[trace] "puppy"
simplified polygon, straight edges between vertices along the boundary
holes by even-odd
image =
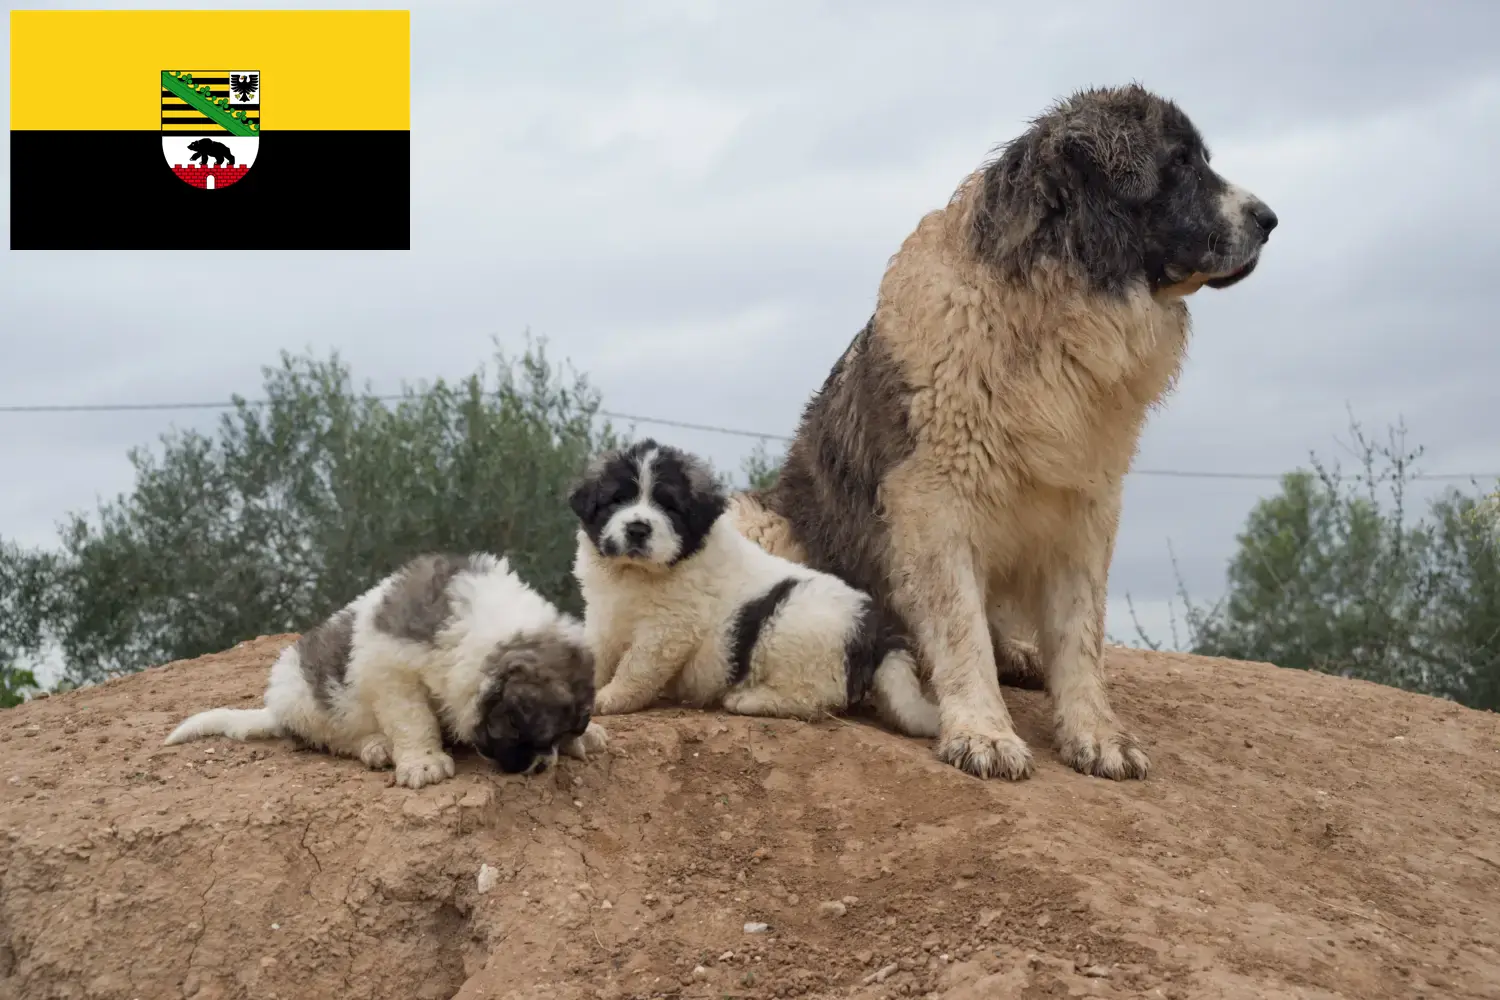
[[[262,709],[218,708],[191,716],[166,738],[167,746],[214,734],[241,740],[290,736],[338,755],[357,757],[372,770],[394,765],[396,783],[414,789],[452,777],[455,765],[444,743],[468,744],[507,773],[536,774],[555,762],[559,750],[581,759],[605,746],[605,731],[590,721],[595,669],[580,624],[526,585],[502,558],[482,553],[464,556],[424,555],[411,561],[287,647],[273,665]]]
[[[881,719],[905,734],[931,738],[940,728],[936,706],[923,694],[912,657],[870,598],[834,577],[768,553],[738,533],[726,513],[727,497],[700,459],[650,439],[599,457],[569,499],[581,523],[574,567],[586,604],[584,630],[596,663],[595,713],[603,715],[640,711],[660,695],[702,707],[717,705],[737,714],[806,718],[842,711],[869,698]]]

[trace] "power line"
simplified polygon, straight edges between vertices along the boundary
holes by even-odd
[[[237,404],[232,401],[84,404],[40,404],[0,405],[0,414],[39,414],[217,410],[233,409]],[[610,419],[663,426],[762,440],[792,442],[792,436],[611,411],[601,410],[597,414]],[[1281,481],[1282,473],[1226,472],[1168,469],[1132,469],[1131,475],[1173,478],[1268,481]],[[1426,481],[1455,481],[1500,479],[1500,473],[1441,473],[1437,474],[1414,474],[1410,479]],[[370,397],[383,402],[399,401],[410,397],[399,394],[387,394]],[[247,406],[266,406],[269,400],[244,400]]]
[[[6,405],[0,405],[0,414],[131,412],[165,411],[216,410],[232,409],[236,404],[231,401],[207,401],[203,402],[187,402],[100,404]],[[766,439],[791,442],[790,436],[652,417],[602,410],[597,414],[611,419],[631,421],[758,439]],[[408,397],[396,393],[369,397],[383,402],[400,401]],[[246,404],[252,406],[268,405],[269,400],[245,400]]]

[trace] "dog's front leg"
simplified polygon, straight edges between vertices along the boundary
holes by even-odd
[[[1108,701],[1103,679],[1102,662],[1108,572],[1117,518],[1105,509],[1090,527],[1095,544],[1052,567],[1041,582],[1041,652],[1047,688],[1053,700],[1056,737],[1061,759],[1080,772],[1113,779],[1145,778],[1150,761],[1134,737],[1123,731]],[[1079,533],[1080,540],[1091,537],[1087,528]]]
[[[383,733],[389,738],[396,783],[414,789],[440,782],[455,775],[454,760],[443,750],[440,727],[417,677],[391,672],[381,679],[373,700],[374,713]]]
[[[682,668],[694,645],[688,636],[654,636],[649,634],[638,638],[625,650],[610,681],[597,691],[594,704],[594,715],[625,714],[642,710],[658,697]]]
[[[932,497],[927,497],[922,509],[889,508],[894,558],[895,604],[916,637],[922,659],[928,666],[939,704],[940,730],[937,751],[939,758],[979,778],[1002,776],[1016,781],[1030,776],[1034,765],[1030,750],[1017,734],[1000,693],[986,610],[972,551],[962,531],[931,509]]]
[[[564,741],[560,749],[566,755],[585,761],[590,754],[602,751],[608,746],[607,731],[597,723],[590,721],[582,735]]]

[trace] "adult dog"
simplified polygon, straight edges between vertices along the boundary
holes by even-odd
[[[998,687],[999,672],[1040,674],[1053,701],[1056,738],[1063,760],[1081,772],[1114,779],[1146,777],[1150,760],[1110,707],[1101,672],[1107,578],[1121,509],[1122,487],[1147,413],[1174,386],[1190,332],[1185,297],[1203,286],[1226,289],[1251,273],[1277,218],[1267,205],[1214,172],[1199,132],[1178,105],[1133,85],[1081,91],[1060,102],[961,184],[947,206],[924,217],[887,266],[873,315],[807,406],[777,482],[768,492],[737,495],[732,512],[741,531],[769,550],[836,574],[888,603],[913,637],[940,704],[939,758],[979,777],[1027,778],[1034,766],[1030,750],[1016,733]]]
[[[536,773],[555,761],[559,750],[580,758],[606,745],[604,729],[590,721],[594,667],[578,623],[524,583],[501,557],[478,553],[464,556],[427,555],[416,558],[288,646],[273,665],[262,709],[211,709],[188,718],[165,739],[168,745],[217,734],[240,740],[289,736],[339,755],[357,757],[373,770],[395,765],[395,782],[413,789],[445,780],[456,772],[445,745],[467,743],[508,773]]]
[[[597,457],[569,498],[580,522],[574,568],[586,605],[585,632],[596,666],[596,714],[605,715],[639,711],[663,694],[697,706],[721,706],[736,714],[810,719],[841,711],[869,697],[881,719],[906,734],[931,738],[938,734],[938,708],[924,695],[905,639],[888,627],[883,606],[836,577],[770,554],[740,534],[725,516],[727,497],[704,463],[694,456],[648,439]]]

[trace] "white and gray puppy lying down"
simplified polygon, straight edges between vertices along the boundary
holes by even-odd
[[[774,556],[739,534],[726,512],[727,496],[700,459],[649,439],[597,457],[569,500],[581,523],[574,568],[586,605],[584,628],[596,666],[595,715],[637,712],[661,696],[700,707],[719,706],[735,714],[805,718],[843,711],[869,698],[880,720],[908,735],[932,738],[940,727],[937,707],[923,692],[912,657],[900,636],[887,627],[882,610],[869,597],[833,576]]]
[[[555,762],[559,751],[581,758],[606,746],[605,730],[590,721],[595,669],[578,620],[562,612],[513,573],[506,559],[480,553],[468,555],[424,555],[413,560],[286,647],[272,667],[262,709],[218,708],[191,716],[165,739],[168,745],[217,734],[240,740],[288,736],[338,755],[356,757],[373,770],[394,765],[396,783],[416,789],[452,777],[456,768],[447,748],[455,743],[468,744],[507,773],[535,774]]]

